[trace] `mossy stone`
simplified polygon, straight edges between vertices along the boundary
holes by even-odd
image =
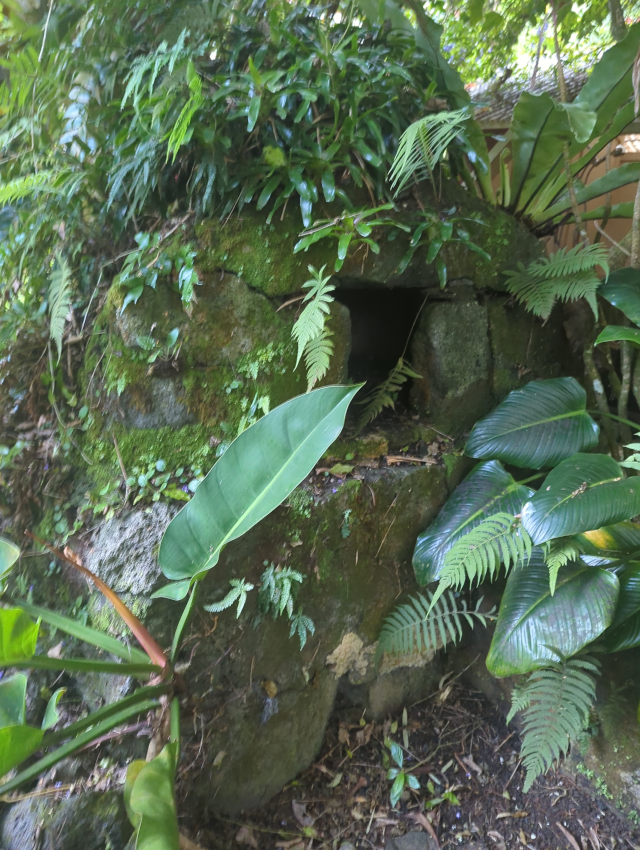
[[[103,850],[108,846],[112,850],[123,850],[133,830],[126,815],[122,794],[112,791],[102,792],[86,792],[61,800],[49,797],[27,799],[10,806],[2,822],[1,833],[3,850],[30,850],[37,847],[42,850]]]

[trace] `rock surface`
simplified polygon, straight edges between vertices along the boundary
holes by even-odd
[[[121,794],[114,792],[86,792],[63,800],[54,800],[46,798],[31,798],[7,807],[0,830],[2,850],[76,850],[123,850],[133,830],[128,820]]]

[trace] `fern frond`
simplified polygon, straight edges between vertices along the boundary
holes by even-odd
[[[54,179],[61,176],[51,171],[39,171],[39,172],[22,176],[3,184],[0,184],[0,206],[5,206],[43,190],[51,188]]]
[[[518,711],[523,711],[523,741],[520,754],[527,772],[523,792],[528,792],[536,778],[552,766],[553,762],[568,751],[571,739],[579,735],[587,724],[590,710],[595,702],[596,692],[595,678],[600,672],[598,663],[590,657],[568,659],[533,672],[524,686],[518,690],[508,720]]]
[[[411,179],[419,180],[431,174],[449,146],[460,132],[470,115],[466,109],[455,111],[444,111],[428,115],[410,125],[400,138],[397,151],[388,176],[392,188],[397,195]]]
[[[50,337],[55,342],[58,352],[58,361],[60,360],[62,347],[62,338],[66,320],[71,304],[71,296],[72,280],[70,267],[62,254],[56,254],[56,264],[50,275],[48,298],[50,321]]]
[[[436,600],[445,588],[452,587],[459,590],[466,584],[480,583],[488,576],[493,580],[502,562],[506,571],[519,562],[527,562],[531,556],[532,544],[531,538],[515,517],[507,513],[498,513],[487,518],[457,541],[446,554],[440,576],[440,584],[435,594]]]
[[[469,609],[465,600],[456,598],[451,591],[442,595],[434,603],[434,594],[425,590],[426,596],[420,595],[411,598],[410,602],[399,605],[385,620],[380,633],[377,652],[377,659],[384,653],[391,655],[408,655],[416,651],[425,652],[444,647],[449,643],[457,643],[462,636],[463,620],[473,628],[476,623],[486,626],[487,619],[491,619],[493,611],[486,614],[480,612],[481,598],[473,609]]]
[[[307,374],[307,391],[312,390],[316,383],[319,381],[327,374],[334,349],[332,338],[334,333],[325,325],[321,331],[320,335],[308,342],[305,349],[304,355]]]
[[[202,87],[200,78],[196,74],[189,84],[192,92],[191,96],[183,108],[169,135],[167,143],[167,161],[173,153],[173,163],[180,148],[185,141],[193,116],[202,105],[204,101],[202,93]]]
[[[556,300],[569,301],[585,297],[597,316],[597,309],[595,295],[601,281],[595,270],[598,265],[608,274],[609,270],[606,250],[601,244],[587,246],[579,245],[572,249],[562,248],[557,252],[536,260],[525,267],[521,262],[517,271],[508,271],[507,290],[536,315],[546,319],[550,314]]]
[[[557,581],[557,576],[561,567],[566,565],[570,561],[576,560],[581,555],[581,549],[577,542],[571,538],[557,538],[542,544],[545,562],[549,569],[550,591],[553,597]]]
[[[223,599],[219,602],[203,606],[206,611],[213,613],[218,613],[230,607],[237,600],[238,602],[236,616],[238,619],[247,601],[247,595],[255,586],[243,579],[230,579],[231,589]]]
[[[292,335],[298,346],[296,365],[297,367],[309,342],[320,336],[323,330],[327,316],[330,312],[330,306],[334,299],[331,294],[335,289],[335,285],[330,283],[331,275],[324,276],[326,265],[318,271],[311,264],[308,269],[312,277],[303,284],[303,288],[309,289],[303,300],[306,305],[293,327]]]
[[[419,379],[423,377],[415,372],[407,362],[401,357],[396,365],[390,372],[388,377],[360,402],[365,408],[359,419],[357,427],[358,431],[372,421],[386,408],[394,409],[397,396],[406,380],[410,378]]]

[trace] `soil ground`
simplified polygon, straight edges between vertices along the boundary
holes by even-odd
[[[424,834],[424,847],[465,847],[479,850],[621,850],[626,847],[640,850],[640,832],[604,798],[594,798],[583,777],[561,768],[537,779],[529,793],[522,794],[525,772],[519,761],[520,738],[491,704],[479,693],[454,680],[442,682],[438,692],[384,723],[365,724],[353,708],[338,708],[329,725],[322,750],[314,764],[261,810],[232,821],[219,821],[198,833],[197,840],[204,847],[244,850],[340,850],[381,850],[394,838],[415,830]],[[420,791],[405,792],[395,809],[390,806],[389,753],[385,737],[403,746],[405,765],[420,781]]]

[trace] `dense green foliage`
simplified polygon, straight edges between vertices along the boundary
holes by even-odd
[[[396,609],[386,622],[380,636],[380,651],[398,655],[437,647],[435,625],[440,622],[441,646],[458,637],[449,620],[460,622],[453,610],[460,605],[468,621],[467,602],[456,602],[452,593],[509,572],[486,665],[490,673],[498,677],[532,674],[523,689],[515,692],[512,714],[525,709],[523,751],[529,788],[536,776],[551,765],[581,731],[595,699],[592,662],[574,657],[590,645],[607,652],[640,645],[640,599],[637,562],[640,526],[630,521],[640,513],[640,479],[626,478],[620,465],[607,455],[583,451],[595,447],[596,425],[584,409],[584,392],[572,378],[533,382],[511,393],[500,407],[475,425],[465,448],[468,455],[485,458],[456,489],[432,525],[419,537],[414,554],[414,568],[420,584],[438,583],[436,590]],[[552,468],[519,484],[501,467],[500,460],[520,468]],[[538,478],[544,478],[535,492],[524,485]],[[550,713],[558,720],[551,725],[543,719]]]

